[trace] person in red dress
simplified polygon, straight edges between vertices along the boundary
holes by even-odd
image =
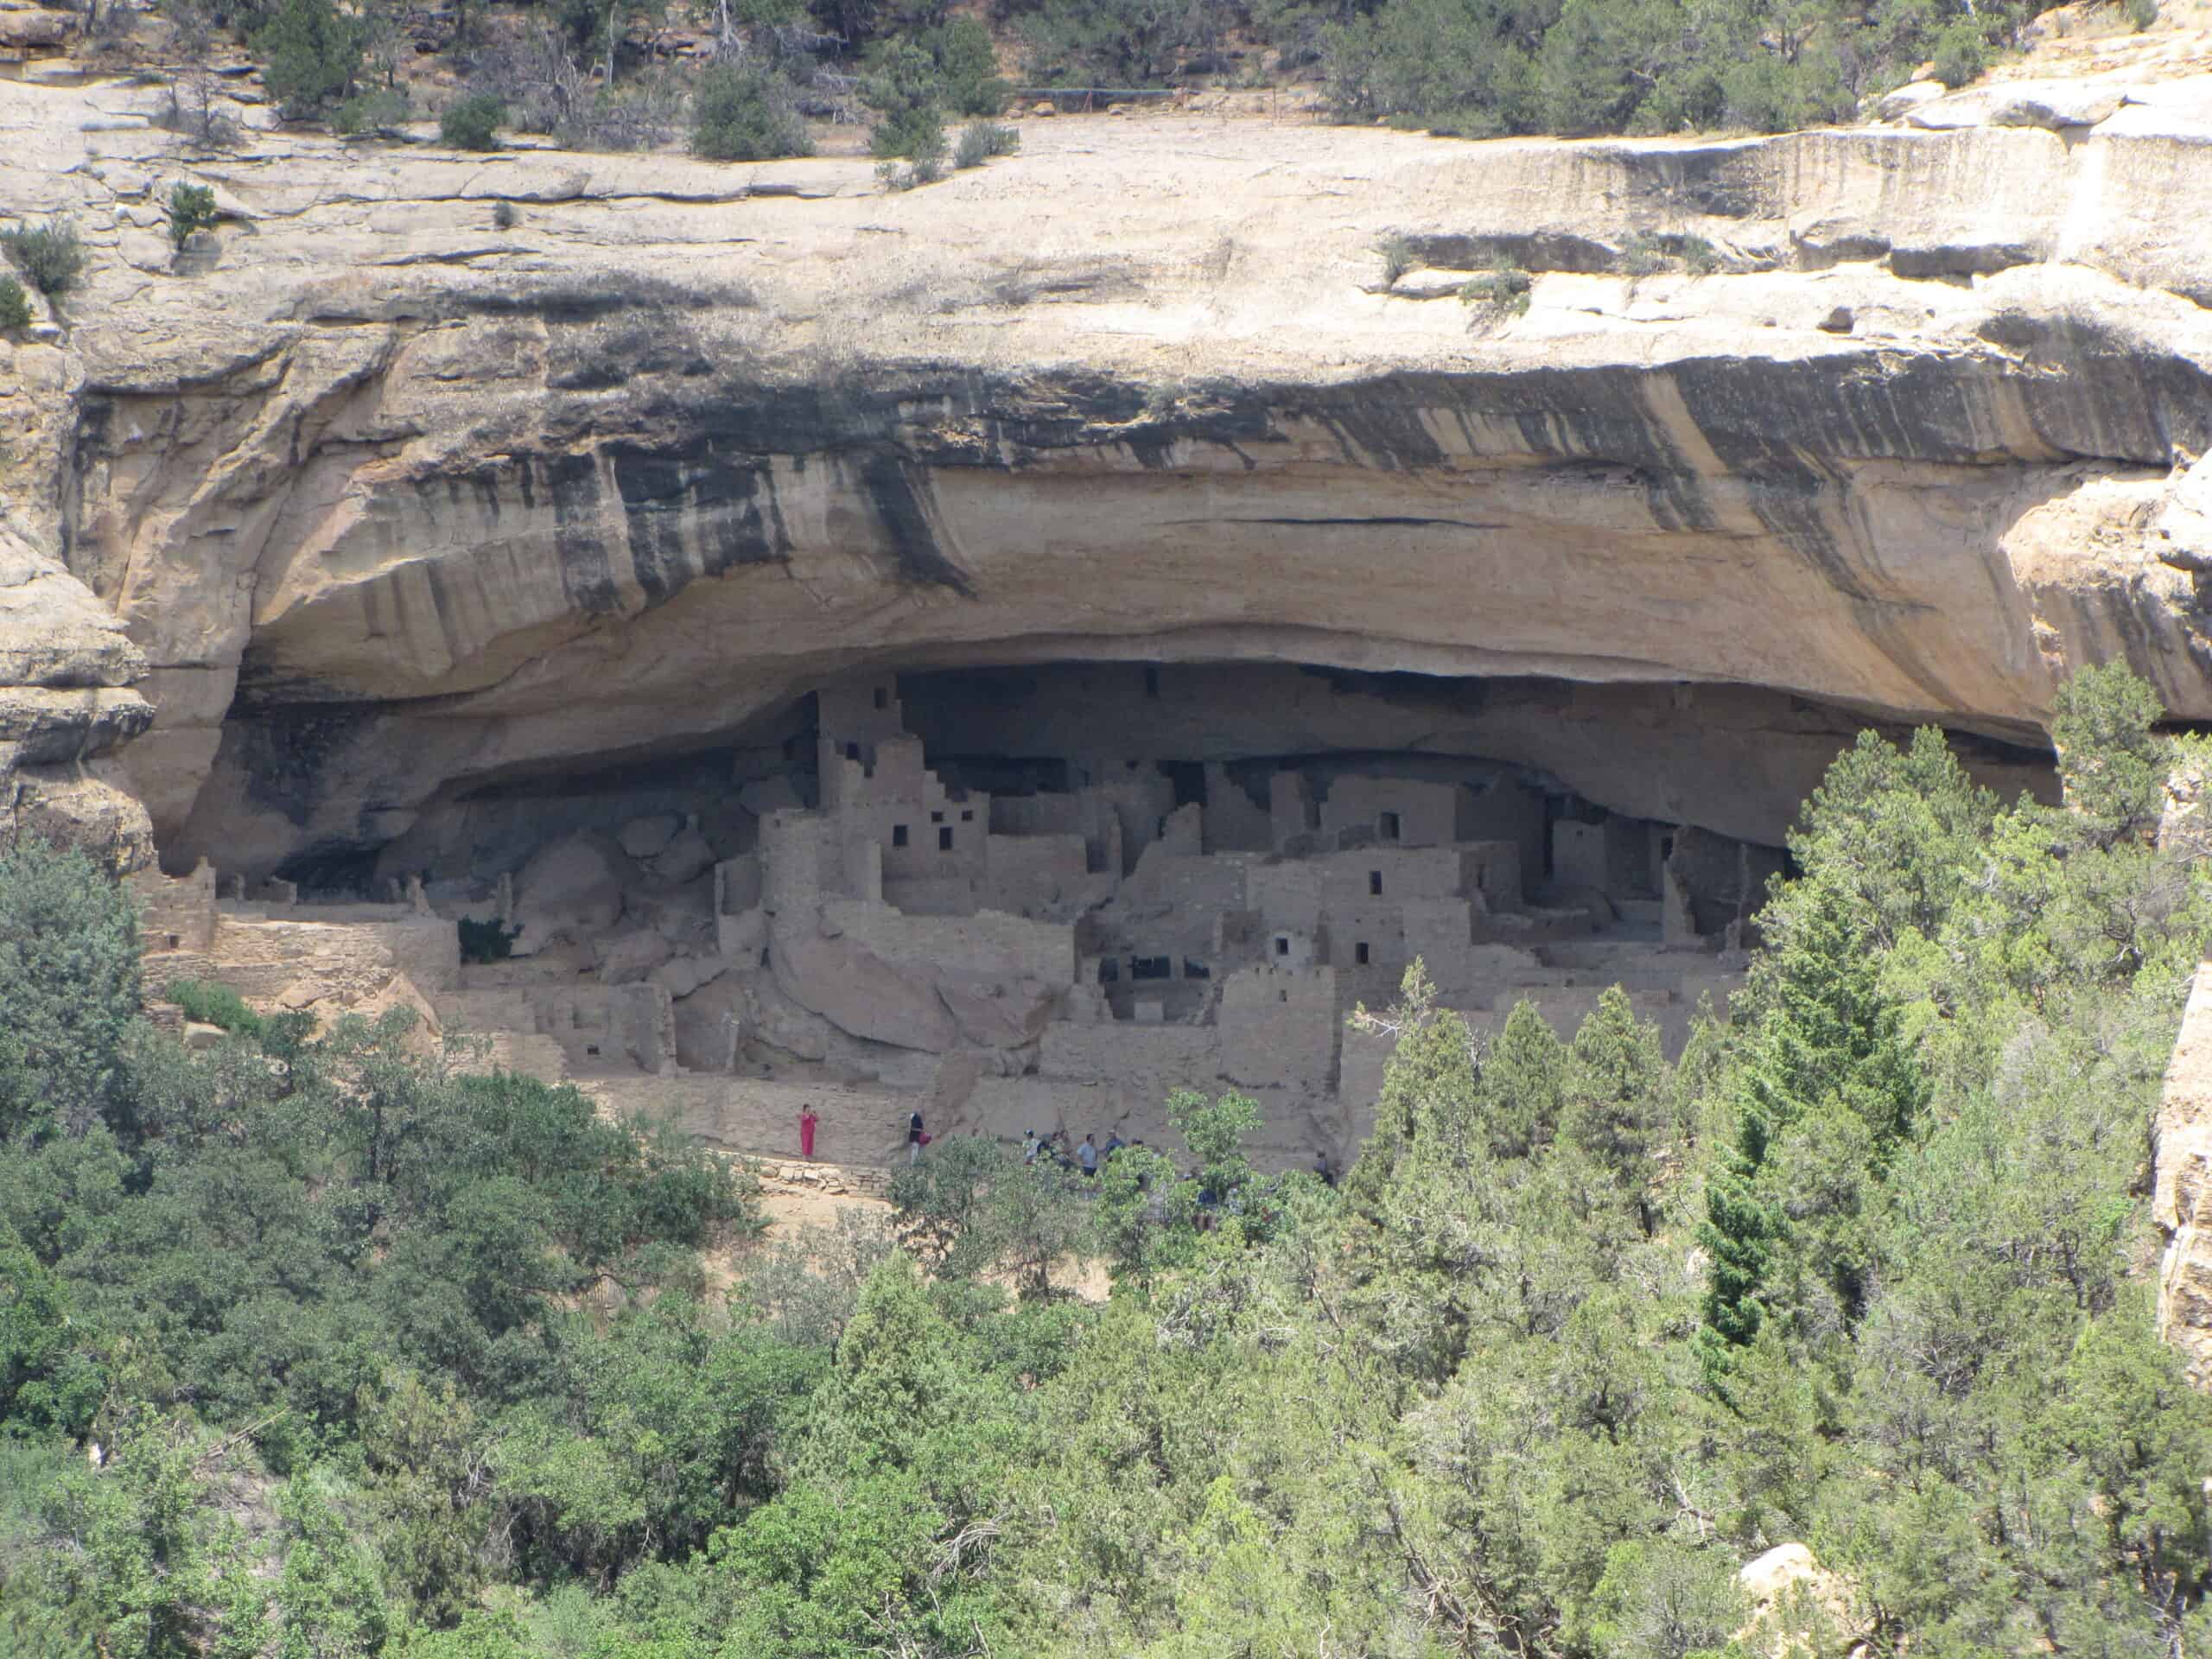
[[[810,1103],[803,1108],[799,1119],[799,1133],[803,1159],[812,1160],[814,1156],[814,1145],[817,1119]]]

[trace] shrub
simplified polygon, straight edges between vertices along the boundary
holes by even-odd
[[[264,1034],[264,1022],[231,987],[213,982],[181,979],[171,981],[167,988],[168,1000],[178,1005],[188,1020],[218,1027],[226,1032],[258,1039]]]
[[[1375,244],[1373,250],[1383,259],[1383,283],[1389,287],[1418,263],[1418,257],[1410,239],[1395,233],[1385,237]]]
[[[910,160],[918,169],[927,168],[934,169],[933,176],[941,176],[947,148],[942,119],[934,107],[925,105],[887,116],[878,123],[871,133],[871,150],[880,160]]]
[[[0,276],[0,331],[13,331],[29,327],[34,320],[27,293],[21,282],[13,276]]]
[[[1720,269],[1723,261],[1718,250],[1708,239],[1694,236],[1682,238],[1681,252],[1686,269],[1695,277],[1711,275]]]
[[[954,155],[954,165],[961,169],[979,167],[988,159],[1014,153],[1019,148],[1019,133],[1011,127],[986,121],[971,122],[963,131]]]
[[[492,219],[494,227],[500,230],[511,229],[517,222],[518,216],[518,211],[513,202],[503,199],[495,202],[492,211]]]
[[[509,928],[496,918],[481,921],[461,918],[458,924],[460,953],[464,963],[486,963],[506,959],[512,956],[512,946],[522,930],[518,927]]]
[[[40,226],[22,224],[0,233],[0,246],[35,289],[50,298],[59,297],[78,283],[87,257],[73,221],[58,214]]]
[[[1633,279],[1656,274],[1668,267],[1669,259],[1658,241],[1651,236],[1639,232],[1624,238],[1620,247],[1619,262],[1621,270]]]
[[[447,106],[441,118],[441,137],[446,143],[459,149],[478,151],[491,150],[498,146],[498,130],[506,119],[505,105],[496,97],[484,92],[468,95]]]
[[[1048,0],[1026,23],[1034,71],[1048,77],[1071,76],[1075,84],[1105,86],[1141,87],[1164,85],[1185,59],[1217,50],[1231,20],[1231,8],[1217,0]]]
[[[343,99],[359,72],[365,45],[366,26],[362,19],[340,15],[329,0],[286,0],[270,21],[252,36],[252,48],[263,65],[264,84],[287,115],[314,116]]]
[[[944,176],[944,168],[941,143],[938,155],[918,158],[902,167],[896,159],[886,159],[877,165],[876,176],[887,190],[901,192],[938,181]]]
[[[1963,17],[1948,25],[1938,38],[1933,54],[1934,78],[1948,87],[1955,89],[1978,78],[1987,66],[1987,48],[1976,22]]]
[[[207,187],[180,181],[173,186],[167,204],[168,227],[174,246],[181,251],[195,231],[214,224],[218,213],[213,192]]]
[[[712,67],[702,75],[693,99],[690,147],[694,155],[715,160],[755,161],[808,155],[814,149],[810,136],[797,108],[794,87],[786,77],[771,68],[755,65]]]
[[[1491,270],[1470,279],[1460,289],[1461,302],[1477,314],[1473,321],[1479,321],[1525,314],[1529,306],[1532,280],[1527,270],[1511,264],[1501,263]]]
[[[2144,32],[2158,21],[2161,14],[2158,0],[2124,0],[2123,11],[2135,33]]]
[[[333,125],[339,133],[349,136],[386,130],[397,126],[410,118],[413,108],[404,90],[389,86],[349,99],[340,105],[333,117]]]
[[[953,114],[977,117],[995,117],[1004,111],[1010,90],[996,72],[996,57],[988,29],[976,19],[963,16],[915,37],[918,45],[928,53],[937,69],[941,104]]]

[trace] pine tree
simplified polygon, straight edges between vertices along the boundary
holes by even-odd
[[[1617,984],[1605,991],[1596,1008],[1583,1021],[1568,1049],[1561,1122],[1563,1135],[1598,1164],[1634,1205],[1637,1221],[1647,1239],[1656,1230],[1656,1211],[1652,1196],[1656,1148],[1665,1129],[1667,1069],[1656,1027],[1637,1019],[1626,992]]]
[[[1711,1257],[1700,1351],[1715,1385],[1728,1368],[1728,1351],[1756,1338],[1768,1311],[1762,1300],[1778,1243],[1789,1235],[1777,1196],[1776,1147],[1787,1132],[1804,1120],[1859,1123],[1845,1143],[1865,1147],[1866,1173],[1877,1179],[1914,1128],[1927,1096],[1926,1081],[1900,1030],[1899,1009],[1883,990],[1861,908],[1840,880],[1819,874],[1788,887],[1764,916],[1770,944],[1752,995],[1759,1012],[1735,1079],[1736,1138],[1726,1165],[1712,1179],[1700,1240]],[[1830,1249],[1811,1264],[1853,1301],[1860,1264]]]

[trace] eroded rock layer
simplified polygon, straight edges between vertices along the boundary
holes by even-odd
[[[1925,719],[2032,747],[2069,664],[2124,655],[2183,717],[2212,718],[2184,474],[2212,438],[2212,245],[2201,236],[2205,134],[2172,112],[2088,130],[1854,130],[1748,142],[1461,144],[1399,134],[1176,119],[1031,124],[1021,156],[911,195],[883,197],[858,162],[720,167],[662,157],[366,154],[292,135],[188,158],[146,121],[150,90],[26,88],[0,110],[0,185],[14,202],[78,213],[95,253],[89,289],[0,371],[23,439],[9,452],[7,515],[111,606],[149,659],[157,721],[124,760],[176,869],[206,853],[246,875],[376,851],[454,793],[556,770],[766,739],[811,689],[849,671],[1118,658],[1577,682],[1613,696],[1484,742],[1541,765],[1542,732],[1587,739],[1578,790],[1626,810],[1771,842],[1826,740],[1864,716]],[[225,212],[210,247],[170,252],[156,202],[184,175],[213,183]],[[1460,304],[1463,278],[1510,257],[1535,273],[1525,315]],[[1686,777],[1634,763],[1651,743],[1707,751]]]

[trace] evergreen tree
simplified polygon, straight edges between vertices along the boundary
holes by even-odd
[[[1748,995],[1759,1010],[1735,1074],[1732,1097],[1737,1128],[1729,1156],[1710,1181],[1701,1241],[1711,1257],[1700,1355],[1711,1376],[1725,1370],[1728,1351],[1755,1338],[1769,1310],[1758,1302],[1769,1284],[1777,1244],[1800,1232],[1809,1269],[1854,1304],[1866,1266],[1860,1241],[1862,1181],[1878,1178],[1915,1127],[1927,1096],[1926,1081],[1901,1032],[1900,1010],[1883,989],[1862,912],[1840,881],[1818,873],[1788,887],[1762,916],[1770,943]]]
[[[122,887],[82,855],[27,836],[0,855],[0,1143],[56,1129],[81,1135],[116,1099],[124,1039],[137,1012],[140,994],[136,913]]]

